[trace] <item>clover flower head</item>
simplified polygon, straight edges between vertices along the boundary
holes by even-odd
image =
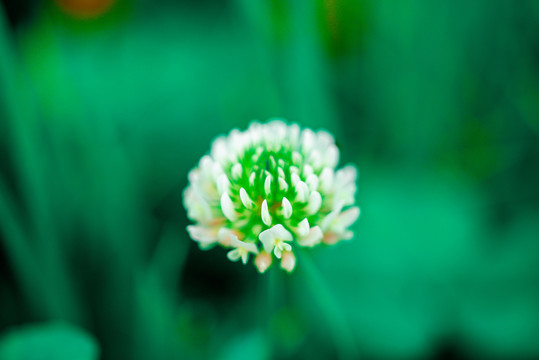
[[[267,270],[276,258],[284,270],[291,272],[297,262],[293,251],[299,247],[313,247],[323,243],[330,245],[344,239],[351,239],[353,234],[349,228],[359,216],[359,207],[353,206],[356,189],[357,170],[352,164],[337,170],[339,152],[332,135],[323,130],[315,132],[310,129],[302,129],[296,124],[289,125],[281,120],[273,120],[265,124],[252,122],[246,131],[233,130],[226,136],[217,137],[214,141],[209,155],[203,156],[198,164],[189,174],[189,184],[184,192],[184,202],[189,218],[196,223],[187,227],[190,237],[196,241],[201,249],[209,249],[217,244],[230,250],[227,256],[232,262],[241,259],[245,265],[251,254],[255,256],[254,264],[261,273]]]

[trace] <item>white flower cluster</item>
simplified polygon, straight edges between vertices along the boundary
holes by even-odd
[[[246,131],[232,130],[228,136],[219,136],[213,143],[210,154],[202,157],[198,165],[189,174],[189,184],[184,193],[184,204],[188,212],[188,217],[197,223],[186,228],[190,235],[203,250],[219,245],[229,249],[228,258],[234,262],[241,258],[245,265],[251,253],[256,256],[254,263],[260,272],[264,272],[273,262],[273,256],[280,260],[281,267],[289,272],[294,269],[296,261],[293,249],[298,246],[312,247],[321,243],[334,244],[343,239],[349,239],[353,236],[349,228],[359,216],[359,207],[353,206],[356,189],[357,170],[352,164],[336,171],[340,154],[332,135],[325,131],[300,130],[297,124],[288,125],[279,119],[265,124],[252,122]]]

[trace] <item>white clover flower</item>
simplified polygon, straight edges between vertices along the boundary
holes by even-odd
[[[189,218],[197,224],[186,227],[190,235],[198,243],[201,249],[208,249],[216,245],[230,249],[227,256],[229,260],[247,262],[250,254],[256,255],[254,263],[260,272],[264,272],[273,262],[273,256],[280,260],[281,267],[291,273],[297,261],[293,251],[298,247],[313,247],[321,243],[332,244],[344,239],[350,239],[353,235],[349,228],[357,219],[360,213],[359,208],[353,205],[356,189],[357,170],[352,164],[336,171],[340,154],[332,135],[325,131],[300,130],[297,124],[288,125],[280,120],[273,120],[266,124],[252,122],[246,131],[232,130],[229,135],[216,138],[210,151],[189,174],[189,184],[184,193],[184,202]]]

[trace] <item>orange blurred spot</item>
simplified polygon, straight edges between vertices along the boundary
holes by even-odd
[[[115,1],[116,0],[55,0],[59,7],[64,11],[70,15],[77,18],[84,19],[96,18],[105,13],[111,8]]]

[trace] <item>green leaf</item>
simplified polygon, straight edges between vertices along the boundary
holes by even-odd
[[[35,325],[28,325],[14,329],[3,335],[0,341],[0,358],[6,360],[45,360],[49,359],[60,360],[93,360],[98,359],[99,351],[98,344],[92,335],[77,327],[63,323],[55,322]]]

